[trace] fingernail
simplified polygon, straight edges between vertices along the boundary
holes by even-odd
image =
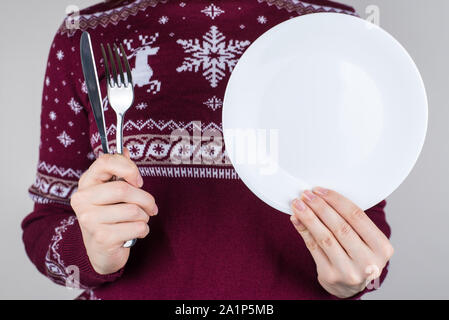
[[[144,183],[143,179],[141,175],[139,175],[138,178],[138,186],[141,187],[142,187]]]
[[[157,204],[156,206],[155,204],[154,215],[157,215],[159,211],[158,208]]]
[[[296,215],[292,215],[290,218],[291,222],[296,226],[299,226],[299,222],[300,224],[299,220],[294,216]]]
[[[305,227],[298,219],[295,215],[292,215],[290,218],[291,222],[298,228],[301,229],[305,229]]]
[[[316,197],[313,193],[308,190],[307,190],[303,192],[303,198],[308,201],[313,201]]]
[[[305,206],[303,202],[301,200],[297,199],[296,198],[293,202],[293,206],[299,211],[303,211],[305,210]]]
[[[322,195],[323,196],[327,194],[329,190],[321,187],[315,187],[313,190],[313,192],[319,195]]]

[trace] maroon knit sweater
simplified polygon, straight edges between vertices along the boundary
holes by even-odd
[[[135,82],[136,102],[126,115],[123,140],[144,177],[144,189],[154,195],[160,214],[150,220],[151,235],[136,244],[124,269],[112,275],[99,275],[93,270],[86,253],[78,223],[69,202],[81,175],[101,152],[100,140],[93,117],[81,68],[79,46],[81,31],[68,28],[65,20],[55,37],[49,55],[42,102],[40,155],[35,183],[28,190],[35,203],[33,212],[22,223],[25,247],[30,259],[41,272],[57,283],[64,285],[73,272],[72,266],[79,267],[81,287],[86,290],[82,297],[94,299],[334,299],[318,284],[315,264],[303,241],[291,224],[288,216],[273,209],[254,196],[245,186],[229,163],[177,165],[170,161],[170,154],[183,151],[183,147],[169,139],[173,129],[198,130],[214,129],[221,134],[221,108],[226,85],[233,68],[244,50],[263,33],[279,23],[299,15],[327,11],[354,14],[353,9],[330,1],[256,0],[185,1],[173,0],[137,0],[114,4],[100,4],[82,11],[78,22],[81,30],[88,30],[92,36],[102,92],[106,96],[105,79],[99,43],[123,43],[129,56]],[[390,237],[390,230],[385,218],[383,202],[366,212],[386,235]],[[105,118],[110,146],[115,146],[115,115],[105,98]],[[223,157],[223,150],[212,152],[202,140],[202,158]]]

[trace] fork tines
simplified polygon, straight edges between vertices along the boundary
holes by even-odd
[[[132,86],[132,76],[130,67],[124,48],[122,44],[120,44],[120,54],[118,48],[115,43],[112,50],[111,47],[108,43],[107,46],[109,56],[109,60],[103,45],[101,43],[101,48],[104,61],[106,78],[109,86],[114,87],[114,86],[121,87],[123,83],[124,87]],[[122,60],[126,70],[126,78],[123,71]],[[111,64],[112,76],[111,75],[109,67],[109,61],[110,60]],[[116,66],[116,65],[118,66],[118,71]]]

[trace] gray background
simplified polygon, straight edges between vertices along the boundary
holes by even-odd
[[[447,212],[449,165],[449,124],[448,92],[449,86],[449,21],[446,16],[449,11],[449,0],[341,0],[355,7],[364,18],[366,6],[373,4],[380,6],[380,25],[390,32],[407,48],[419,67],[428,91],[430,115],[428,137],[422,154],[413,172],[399,189],[388,198],[387,215],[393,230],[392,239],[396,252],[391,264],[389,276],[379,291],[366,296],[365,299],[448,299],[449,277],[449,216]],[[0,60],[2,75],[0,79],[0,124],[2,155],[0,159],[1,180],[0,187],[1,206],[0,223],[0,299],[71,299],[79,293],[53,284],[38,272],[25,255],[20,226],[21,221],[32,209],[32,203],[26,192],[34,177],[38,154],[40,105],[44,73],[48,51],[53,37],[64,16],[66,5],[75,4],[82,8],[94,4],[99,0],[46,0],[24,1],[16,0],[2,3],[0,14],[1,45]]]

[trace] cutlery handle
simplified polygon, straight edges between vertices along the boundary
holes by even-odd
[[[116,149],[118,154],[123,154],[123,129],[124,115],[122,114],[117,113],[117,121],[116,142]],[[130,248],[136,244],[137,239],[133,239],[125,242],[123,245],[124,248]],[[113,177],[113,179],[118,180],[124,181],[124,179],[122,178]]]
[[[134,239],[126,241],[123,245],[124,248],[130,248],[134,246],[136,244],[137,240],[138,239]]]
[[[117,113],[117,119],[116,138],[116,152],[119,154],[123,154],[123,133],[124,119],[124,115],[119,113]]]

